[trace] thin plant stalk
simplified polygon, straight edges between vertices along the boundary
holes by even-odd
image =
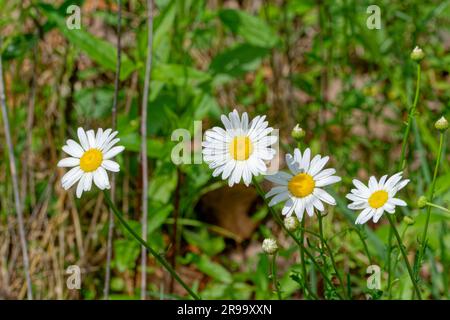
[[[305,254],[304,244],[305,228],[305,221],[304,216],[301,222],[300,237],[300,243],[299,248],[301,259],[301,267],[302,277],[304,288],[305,289],[304,293],[306,293],[306,291],[310,292],[309,287],[309,283],[307,277],[306,263]]]
[[[119,221],[132,236],[160,263],[189,294],[193,298],[196,300],[201,300],[201,298],[194,292],[192,290],[180,277],[167,261],[160,255],[144,240],[136,233],[126,221],[123,216],[117,208],[112,201],[110,196],[106,190],[102,190],[105,196],[105,200]]]
[[[419,97],[420,89],[421,71],[421,67],[419,63],[417,63],[417,73],[416,86],[415,95],[412,107],[410,109],[408,115],[408,120],[406,128],[403,137],[401,153],[400,160],[400,170],[402,171],[405,169],[406,165],[406,150],[408,143],[407,143],[411,129],[412,123],[414,119],[416,109]]]
[[[418,101],[420,93],[421,69],[420,63],[417,63],[417,73],[415,93],[413,103],[408,113],[408,119],[406,127],[404,133],[402,143],[401,154],[399,164],[399,170],[402,171],[406,168],[406,151],[411,128],[413,122]],[[388,283],[389,296],[392,282],[391,267],[392,261],[391,257],[392,245],[392,238],[394,233],[398,234],[398,231],[396,230],[395,223],[389,218],[391,228],[389,232],[387,254]],[[411,277],[411,281],[414,283],[414,287],[418,287],[415,278]],[[403,245],[400,238],[396,237],[400,247],[403,248]],[[409,261],[405,258],[405,264],[409,266]]]
[[[18,222],[19,235],[22,253],[23,264],[27,288],[27,296],[28,300],[32,300],[33,296],[29,262],[28,250],[24,222],[22,208],[21,206],[17,171],[11,134],[6,103],[6,97],[3,76],[2,59],[0,54],[0,103],[2,111],[5,135],[7,144],[10,168],[13,187],[14,198],[15,206]],[[2,37],[0,37],[0,50],[2,46]]]
[[[322,248],[325,248],[328,252],[333,268],[338,278],[345,297],[348,299],[347,294],[347,292],[343,279],[340,274],[338,270],[336,262],[333,255],[332,251],[327,242],[324,236],[323,227],[323,219],[322,215],[318,212],[319,228],[320,239],[322,246]]]
[[[275,252],[272,256],[272,265],[271,263],[272,276],[273,286],[279,300],[282,300],[282,298],[280,290],[278,283],[277,277],[276,258],[277,254]]]
[[[445,212],[450,213],[450,209],[448,209],[442,206],[429,202],[426,203],[426,204],[431,207],[433,207],[441,210]]]
[[[417,266],[415,269],[416,277],[419,272],[423,257],[426,247],[427,235],[432,206],[427,206],[426,220],[423,232],[421,239],[421,244],[418,258],[417,262]],[[444,135],[441,131],[440,135],[440,139],[438,153],[434,170],[431,186],[428,197],[428,200],[432,202],[434,198],[435,188],[437,177],[439,171],[439,167],[441,162],[443,146],[444,139]]]
[[[359,229],[358,230],[356,226],[353,230],[353,232],[354,230],[360,239],[362,244],[363,244],[363,248],[366,254],[368,259],[369,259],[369,265],[372,264],[372,257],[369,250],[366,242],[364,238]]]
[[[143,95],[141,113],[141,150],[142,172],[142,228],[141,232],[144,240],[147,240],[148,210],[148,170],[147,147],[147,117],[148,99],[150,86],[150,82],[152,62],[153,30],[153,0],[147,0],[147,15],[148,25],[147,48],[147,53]],[[147,255],[144,245],[141,249],[141,299],[145,299],[146,295],[146,277]]]
[[[413,271],[409,262],[404,246],[403,246],[401,238],[395,226],[395,223],[393,219],[390,214],[387,214],[388,219],[390,223],[393,233],[396,238],[403,258],[410,278],[414,288],[415,292],[420,300],[421,300],[421,295],[420,290],[414,276]]]
[[[393,266],[393,270],[396,270],[399,259],[399,254],[396,254],[396,258],[395,258]],[[405,238],[404,237],[407,231],[409,226],[407,225],[406,225],[401,235],[401,238]],[[392,295],[390,290],[389,292],[389,300],[393,299],[392,298]]]
[[[254,184],[258,193],[263,199],[269,211],[272,215],[276,221],[281,227],[295,242],[298,246],[302,246],[298,238],[290,231],[285,227],[283,222],[272,207],[268,205],[267,199],[266,199],[263,191],[259,183],[256,179],[253,179]],[[312,254],[304,246],[304,252],[312,262],[314,266],[322,275],[324,280],[330,287],[334,287],[332,283],[323,269],[317,262]],[[336,294],[340,299],[344,299],[343,298],[336,290]]]
[[[114,93],[112,109],[112,129],[115,130],[117,125],[117,112],[118,96],[120,79],[121,63],[121,17],[122,11],[121,4],[121,0],[118,0],[117,34],[117,60],[115,77],[114,86]],[[107,247],[106,268],[105,272],[104,295],[104,299],[107,300],[109,299],[109,294],[111,271],[112,249],[112,245],[114,226],[114,215],[112,211],[113,210],[109,210],[108,217],[108,230]],[[111,199],[114,204],[115,201],[115,194],[116,186],[115,175],[113,175],[111,179]]]

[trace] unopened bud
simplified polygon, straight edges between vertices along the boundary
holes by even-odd
[[[278,245],[275,239],[269,238],[263,240],[262,247],[263,251],[268,254],[273,254],[277,252],[278,250]]]
[[[413,50],[410,55],[411,59],[417,62],[419,62],[425,57],[425,53],[423,51],[420,47],[416,46]]]
[[[409,225],[413,225],[415,222],[415,221],[412,217],[408,216],[405,216],[403,219],[404,222]]]
[[[291,231],[291,232],[296,230],[299,226],[299,221],[297,217],[295,216],[289,216],[284,219],[284,224],[287,230]]]
[[[417,202],[417,204],[419,208],[423,208],[427,206],[427,201],[428,201],[426,197],[425,196],[421,196],[421,198],[420,196]]]
[[[293,129],[291,133],[291,135],[294,139],[298,141],[304,138],[306,133],[305,132],[299,125],[298,123]]]
[[[447,119],[442,116],[439,120],[436,121],[435,126],[436,129],[443,132],[447,130],[449,126]]]

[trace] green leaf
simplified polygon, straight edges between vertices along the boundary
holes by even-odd
[[[156,81],[160,81],[165,83],[169,83],[178,86],[195,86],[207,81],[210,80],[210,75],[202,71],[189,67],[181,65],[175,64],[158,64],[160,65],[155,65],[152,71],[152,80]],[[141,75],[143,77],[144,70]]]
[[[110,87],[98,87],[96,88],[83,88],[75,93],[75,109],[78,115],[84,117],[94,119],[99,119],[106,116],[109,116],[111,112],[111,107],[113,99],[114,90]]]
[[[119,239],[114,241],[115,265],[120,272],[123,272],[127,270],[135,268],[136,260],[140,252],[140,246],[138,242],[134,240],[123,239]]]
[[[194,232],[187,230],[183,230],[183,235],[187,242],[198,247],[209,256],[212,256],[217,254],[224,250],[225,246],[224,238],[220,237],[213,237],[209,235],[208,231],[204,228],[200,228],[198,232]]]
[[[251,274],[252,280],[255,285],[256,295],[255,299],[264,299],[271,295],[268,289],[269,285],[268,275],[269,269],[269,262],[268,258],[266,254],[260,254],[256,270],[255,272]]]
[[[279,40],[277,35],[266,22],[259,18],[251,15],[243,11],[230,9],[224,9],[219,12],[219,16],[221,20],[233,33],[242,37],[249,43],[256,46],[268,48],[272,48],[277,44]]]
[[[104,40],[98,38],[83,29],[77,30],[71,30],[67,28],[65,17],[61,16],[52,6],[41,3],[39,6],[51,22],[55,23],[57,27],[66,38],[70,42],[77,48],[86,53],[89,57],[107,70],[115,71],[117,62],[117,51],[115,46]],[[135,68],[134,64],[127,55],[122,52],[121,61],[121,70],[120,77],[122,81],[127,78]]]
[[[155,159],[162,159],[169,155],[170,157],[170,152],[173,145],[165,143],[163,142],[165,141],[149,138],[147,140],[148,158]],[[119,138],[121,139],[120,144],[124,146],[127,151],[140,152],[140,140],[141,142],[140,135],[136,132],[126,132],[122,133],[120,125],[119,127],[119,133],[120,131]]]
[[[266,48],[254,46],[250,44],[245,43],[243,44],[239,44],[218,54],[212,60],[209,69],[213,74],[225,76],[217,82],[221,83],[243,75],[248,72],[256,70],[260,65],[263,58],[269,54],[270,50]]]
[[[174,166],[170,161],[158,167],[153,176],[150,182],[149,187],[148,193],[150,199],[164,203],[168,203],[171,197],[172,193],[175,189],[177,182],[177,174]]]
[[[197,267],[200,271],[221,282],[226,283],[232,283],[232,277],[229,271],[227,270],[221,265],[212,261],[209,257],[205,255],[200,255],[202,256],[196,258],[195,263]]]
[[[6,61],[9,60],[22,57],[26,54],[30,52],[37,41],[37,36],[33,34],[20,34],[15,36],[8,40],[5,48],[1,54],[3,59]]]
[[[149,207],[148,222],[147,231],[148,229],[148,236],[151,237],[154,231],[160,227],[162,225],[173,210],[173,208],[172,204],[164,205],[159,205],[155,203],[151,203]]]

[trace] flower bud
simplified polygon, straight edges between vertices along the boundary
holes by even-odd
[[[298,123],[293,129],[291,133],[291,135],[294,139],[298,141],[304,138],[306,133],[305,132],[299,125]]]
[[[299,221],[297,217],[295,216],[289,216],[284,219],[284,224],[287,230],[291,231],[291,232],[296,230],[299,226]]]
[[[413,225],[415,222],[415,221],[412,217],[408,216],[405,216],[403,219],[404,222],[409,225]]]
[[[420,208],[423,208],[427,206],[427,201],[428,201],[426,197],[425,196],[421,196],[421,198],[420,196],[417,202],[417,206]]]
[[[267,238],[263,240],[262,247],[263,251],[268,254],[275,254],[278,250],[278,245],[275,239],[269,238]]]
[[[435,124],[435,128],[440,131],[443,132],[447,130],[449,126],[447,119],[446,120],[443,116],[438,120],[437,120]]]
[[[410,58],[414,61],[419,62],[425,57],[425,53],[423,51],[420,47],[416,46],[412,52],[411,51]]]

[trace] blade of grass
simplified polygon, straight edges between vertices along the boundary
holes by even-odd
[[[33,296],[29,262],[28,250],[22,209],[20,199],[17,170],[14,153],[14,149],[12,141],[7,109],[6,104],[6,97],[3,79],[3,73],[2,58],[0,54],[0,103],[2,111],[6,141],[8,150],[10,169],[13,187],[14,198],[16,214],[17,214],[18,224],[20,243],[22,251],[23,264],[27,288],[27,296],[28,300],[32,300]],[[0,35],[0,50],[2,46],[2,38]]]
[[[147,50],[146,67],[145,71],[144,88],[142,103],[141,118],[141,150],[142,172],[142,235],[144,240],[147,240],[148,208],[148,170],[147,147],[147,113],[150,82],[152,63],[153,26],[153,0],[147,0],[147,17],[148,27]],[[141,253],[141,299],[145,299],[146,295],[146,276],[147,254],[144,246],[142,246]]]

